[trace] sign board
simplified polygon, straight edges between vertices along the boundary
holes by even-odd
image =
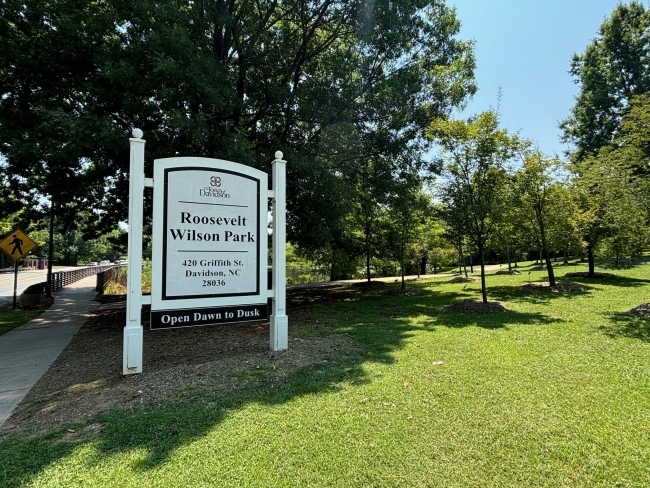
[[[288,346],[288,319],[286,312],[286,163],[280,150],[271,163],[273,188],[269,190],[267,173],[225,160],[198,158],[169,158],[154,161],[154,178],[144,178],[145,143],[142,130],[134,128],[130,140],[127,293],[126,322],[123,333],[123,375],[142,373],[144,336],[141,314],[143,304],[151,304],[151,329],[157,329],[260,320],[267,319],[267,300],[271,298],[272,308],[269,323],[269,344],[272,351],[286,350]],[[142,260],[145,188],[154,188],[153,215],[152,293],[149,297],[142,294]],[[272,248],[273,252],[272,289],[268,289],[266,269],[267,257],[269,201],[273,219]]]
[[[38,245],[33,241],[24,233],[20,230],[16,230],[0,241],[0,248],[6,252],[11,257],[15,260],[18,260],[27,254]]]
[[[153,266],[152,265],[151,329],[191,326],[267,319],[267,248],[268,178],[266,173],[237,163],[216,159],[186,157],[161,159],[154,162]]]

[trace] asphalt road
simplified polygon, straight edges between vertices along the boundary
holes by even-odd
[[[45,270],[27,270],[18,272],[17,291],[17,297],[19,297],[23,290],[32,284],[34,284],[46,281],[47,271]],[[0,305],[7,303],[11,303],[13,299],[14,272],[0,274]],[[76,268],[58,268],[53,271],[61,271]]]

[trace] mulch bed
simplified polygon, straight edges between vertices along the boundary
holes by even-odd
[[[154,405],[162,401],[178,401],[179,394],[189,389],[206,388],[223,395],[251,386],[247,383],[262,374],[271,384],[280,383],[301,368],[358,354],[359,346],[349,337],[337,335],[303,338],[303,331],[334,317],[314,316],[310,304],[353,300],[366,291],[353,287],[341,286],[290,290],[287,294],[287,306],[290,326],[289,349],[278,352],[269,350],[269,321],[151,331],[149,327],[149,307],[143,307],[142,322],[144,329],[144,373],[126,377],[122,375],[122,345],[125,320],[125,308],[119,308],[119,302],[125,302],[125,296],[110,297],[102,294],[96,298],[106,306],[90,314],[89,318],[58,358],[34,386],[0,429],[2,437],[27,428],[37,432],[58,429],[72,422],[82,422],[96,414],[113,407],[128,408],[140,405]]]
[[[465,277],[459,276],[450,280],[449,283],[467,283],[474,282],[478,281],[478,278],[472,277]]]
[[[422,289],[406,288],[404,289],[390,290],[385,293],[385,295],[392,296],[417,296],[422,294]]]
[[[626,312],[628,314],[646,319],[650,317],[650,302],[646,302]]]
[[[383,288],[387,286],[386,282],[380,281],[365,281],[361,282],[358,282],[351,285],[354,288],[366,289],[369,288]]]
[[[573,273],[568,273],[564,276],[571,278],[594,279],[603,279],[603,280],[615,278],[618,276],[611,273],[595,272],[592,276],[587,272],[571,272]]]
[[[498,313],[507,311],[503,303],[496,301],[489,301],[484,304],[481,300],[469,299],[461,300],[443,308],[443,311],[449,313],[459,313],[463,314],[468,313],[478,313],[482,314],[489,313]]]
[[[528,283],[522,286],[523,289],[532,291],[543,292],[557,293],[562,292],[581,292],[586,290],[586,287],[580,284],[571,282],[564,282],[556,281],[556,286],[551,287],[549,282],[544,282]]]

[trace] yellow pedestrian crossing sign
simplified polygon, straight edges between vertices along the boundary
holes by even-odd
[[[11,233],[0,242],[0,248],[16,261],[35,248],[38,245],[24,233],[18,229]]]

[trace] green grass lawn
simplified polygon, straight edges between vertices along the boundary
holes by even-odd
[[[314,306],[310,312],[315,327],[300,331],[304,341],[314,335],[343,334],[358,344],[353,351],[333,351],[328,361],[306,367],[279,383],[261,380],[224,398],[211,391],[188,392],[190,401],[127,410],[114,410],[88,420],[88,424],[104,426],[99,434],[70,438],[65,430],[36,436],[20,435],[0,441],[0,486],[94,486],[109,487],[234,486],[493,487],[650,487],[650,322],[624,314],[626,310],[650,300],[650,264],[622,270],[609,270],[619,277],[604,281],[574,280],[586,286],[585,292],[557,294],[521,290],[523,282],[544,280],[544,271],[523,269],[519,276],[487,276],[489,299],[505,302],[508,312],[488,315],[454,315],[440,312],[442,307],[460,298],[480,298],[480,283],[450,284],[447,278],[408,284],[422,291],[418,296],[365,295],[356,300]],[[565,272],[586,270],[583,266],[556,267],[559,279]]]
[[[1,335],[31,320],[41,314],[43,310],[0,310],[0,335]]]

